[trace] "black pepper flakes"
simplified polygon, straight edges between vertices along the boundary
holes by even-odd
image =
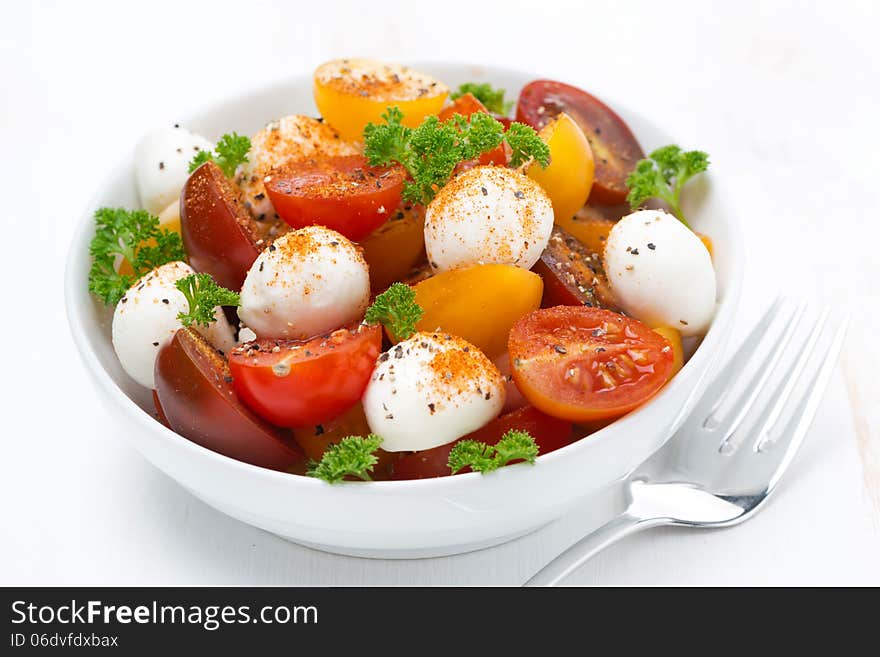
[[[319,424],[315,426],[315,435],[318,436],[322,435],[325,431],[324,427],[320,424]]]
[[[559,344],[555,344],[553,348],[557,353],[562,354],[566,354],[567,352],[566,348],[563,346]]]
[[[647,246],[647,248],[651,250],[655,250],[656,248],[655,244],[653,243],[648,243]]]
[[[519,199],[523,199],[525,196],[524,192],[517,190],[516,192],[515,190],[514,196]]]
[[[165,298],[163,298],[162,301],[162,303],[166,304],[166,305],[170,303],[169,299]]]
[[[160,161],[158,165],[159,170],[164,170],[165,166],[164,162],[162,161]]]

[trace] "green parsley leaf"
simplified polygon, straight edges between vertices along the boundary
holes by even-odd
[[[503,125],[487,113],[479,112],[467,117],[455,115],[452,120],[441,122],[437,116],[428,116],[417,128],[409,128],[401,124],[403,115],[399,108],[391,107],[382,116],[384,124],[369,124],[364,128],[365,156],[371,166],[386,166],[396,162],[404,166],[411,178],[404,183],[403,200],[413,203],[427,204],[448,181],[459,163],[474,159],[482,153],[497,148],[504,140],[509,143],[513,152],[512,166],[518,166],[533,157],[544,167],[549,163],[549,149],[532,128],[515,122],[505,133]]]
[[[138,278],[158,266],[186,258],[180,234],[159,228],[159,218],[143,210],[130,211],[123,208],[101,208],[95,212],[96,232],[90,243],[90,252],[93,262],[89,272],[89,290],[106,304],[115,305]],[[135,275],[121,275],[114,268],[117,256],[123,256],[132,266]]]
[[[218,285],[208,273],[195,273],[175,281],[175,287],[183,293],[188,303],[188,312],[179,312],[177,317],[185,327],[190,327],[193,323],[207,327],[216,320],[215,311],[216,306],[240,306],[239,294]]]
[[[401,340],[406,339],[414,333],[416,325],[423,315],[423,309],[415,302],[415,292],[408,285],[397,282],[376,297],[373,303],[366,311],[365,320],[367,324],[374,325],[381,322],[397,338]]]
[[[550,163],[550,148],[531,127],[521,123],[515,122],[510,125],[506,133],[506,140],[512,150],[512,154],[510,162],[510,167],[517,167],[525,163],[528,159],[533,158],[545,169]]]
[[[527,431],[511,430],[503,435],[496,445],[492,446],[480,441],[468,439],[457,442],[450,452],[448,459],[448,465],[454,474],[466,467],[470,467],[474,471],[485,473],[490,472],[506,465],[515,460],[523,460],[533,465],[540,449],[533,438]]]
[[[217,143],[213,152],[199,150],[189,164],[189,172],[191,173],[202,164],[212,160],[220,167],[226,177],[232,177],[239,165],[249,161],[247,156],[251,146],[251,142],[249,138],[233,132],[223,135]]]
[[[655,150],[645,159],[640,160],[626,181],[629,191],[627,199],[633,209],[637,208],[650,198],[658,198],[668,203],[674,214],[684,225],[689,227],[680,206],[680,196],[682,188],[687,181],[697,174],[706,171],[709,165],[708,153],[700,151],[682,151],[678,145],[668,145]]]
[[[359,436],[349,436],[342,439],[338,444],[329,446],[324,453],[320,462],[311,461],[306,475],[322,479],[331,484],[342,480],[349,475],[358,477],[366,481],[371,480],[370,474],[378,460],[374,452],[379,448],[383,439],[374,434],[369,434],[366,438]]]
[[[500,88],[494,89],[490,83],[480,83],[468,82],[459,86],[457,91],[451,93],[451,98],[454,100],[469,92],[478,99],[489,111],[497,114],[506,115],[508,114],[513,105],[512,101],[506,102],[504,101],[505,90]]]

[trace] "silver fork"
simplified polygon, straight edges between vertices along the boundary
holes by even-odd
[[[777,299],[712,383],[687,420],[665,446],[633,472],[627,482],[628,509],[569,548],[526,582],[525,586],[554,586],[593,556],[626,535],[645,529],[665,525],[706,528],[726,527],[745,521],[761,509],[800,447],[827,386],[842,345],[848,321],[845,317],[829,338],[827,328],[830,311],[826,308],[812,324],[806,321],[805,305],[783,312],[782,299]],[[735,396],[731,390],[732,383],[741,380],[750,362],[764,362]],[[762,395],[773,374],[781,375],[771,390]],[[781,323],[783,327],[774,333],[767,331]]]

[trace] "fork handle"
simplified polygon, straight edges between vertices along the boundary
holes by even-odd
[[[608,546],[626,536],[635,532],[662,524],[662,520],[653,518],[649,519],[643,518],[625,512],[578,541],[540,570],[522,586],[527,587],[550,587],[555,586],[589,559]]]

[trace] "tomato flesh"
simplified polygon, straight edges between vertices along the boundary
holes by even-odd
[[[158,353],[155,369],[156,392],[155,397],[157,410],[167,426],[180,435],[207,448],[238,460],[271,469],[287,471],[303,460],[302,453],[290,437],[256,416],[239,401],[232,388],[230,374],[225,360],[205,339],[192,329],[180,328],[170,342]]]
[[[277,426],[298,427],[321,424],[340,415],[360,400],[381,350],[382,331],[380,326],[351,325],[323,336],[304,341],[279,339],[259,339],[239,346],[228,356],[235,391],[245,404],[261,417]]]
[[[384,223],[400,205],[405,172],[402,166],[370,167],[362,155],[329,156],[299,160],[271,173],[265,186],[275,210],[284,221],[296,229],[310,225],[322,225],[332,229],[355,241],[362,239]]]
[[[565,112],[579,124],[591,146],[595,163],[595,176],[589,200],[598,203],[608,205],[624,203],[628,192],[626,180],[638,161],[644,157],[643,151],[626,123],[612,110],[598,99],[577,87],[550,80],[536,80],[525,86],[520,93],[517,106],[516,119],[540,130],[561,112]]]
[[[532,270],[542,278],[544,284],[542,307],[586,305],[614,309],[615,305],[599,254],[592,251],[579,241],[555,225],[547,246]]]
[[[181,191],[180,216],[182,240],[190,263],[196,271],[210,274],[219,285],[234,290],[240,290],[247,272],[260,253],[253,220],[243,206],[233,186],[214,162],[206,162],[192,173]]]
[[[608,310],[588,307],[560,306],[538,310],[524,317],[513,326],[508,340],[514,382],[529,402],[549,415],[575,422],[591,421],[620,416],[644,403],[666,383],[673,368],[673,348],[666,339],[639,321]]]
[[[507,431],[514,430],[527,431],[535,440],[539,447],[539,454],[545,454],[571,443],[573,426],[570,422],[549,416],[533,407],[526,406],[496,418],[480,429],[456,441],[430,449],[406,454],[393,463],[392,479],[416,479],[446,476],[451,474],[448,464],[448,457],[455,444],[461,440],[470,439],[481,441],[491,445],[496,444]]]

